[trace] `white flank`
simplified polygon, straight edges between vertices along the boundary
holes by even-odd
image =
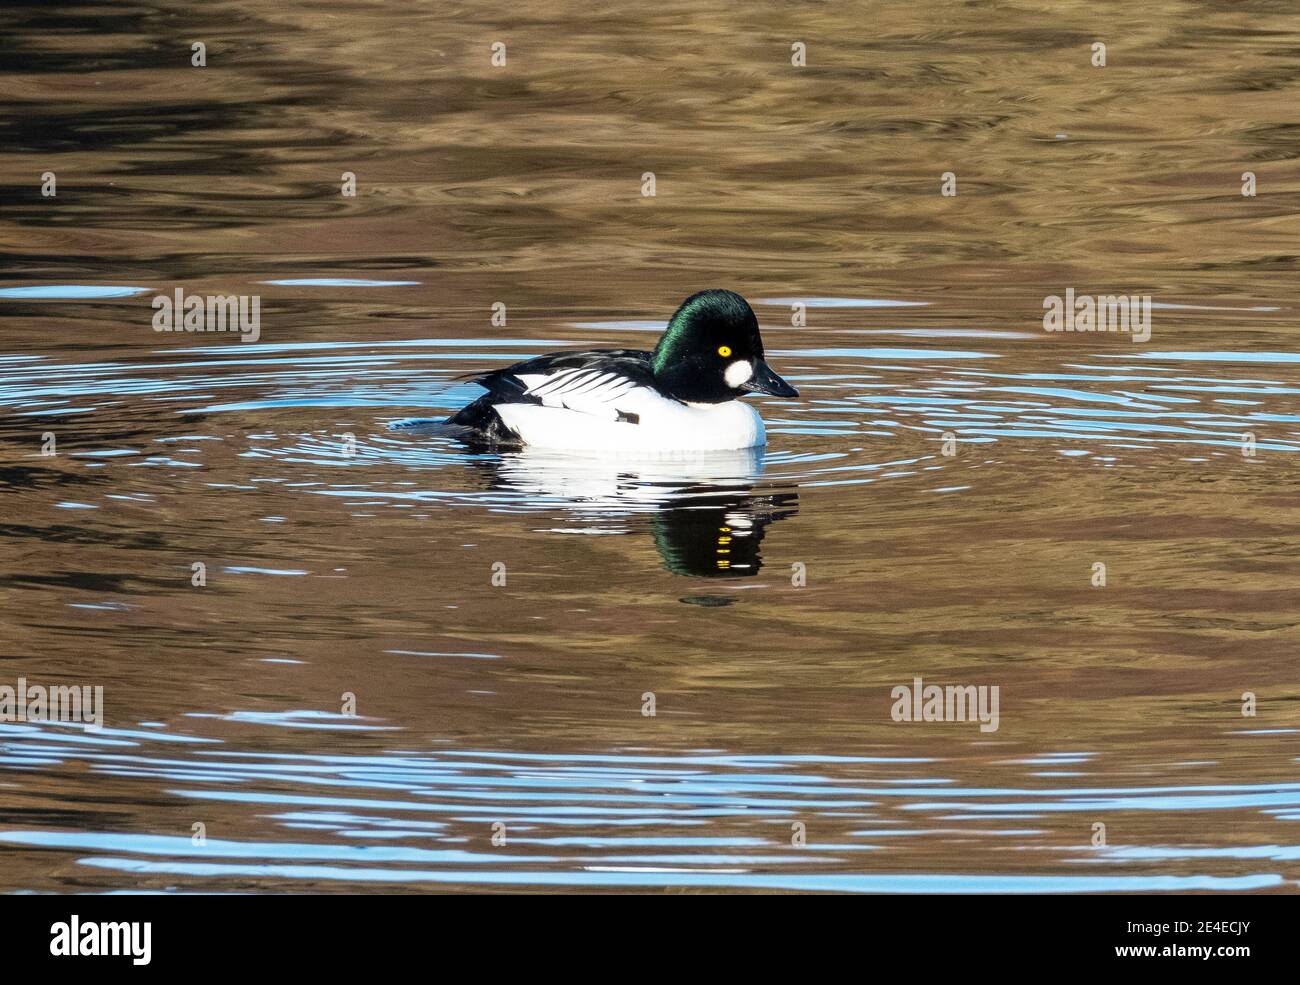
[[[594,400],[576,385],[561,399],[542,391],[536,394],[547,402],[542,405],[518,403],[497,404],[495,409],[507,426],[518,434],[526,445],[538,448],[639,452],[734,450],[759,447],[766,443],[764,426],[756,410],[741,401],[688,405],[667,399],[649,387],[611,387]],[[600,382],[596,382],[596,390],[605,389]]]

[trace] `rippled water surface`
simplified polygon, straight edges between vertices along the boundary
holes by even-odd
[[[12,891],[790,890],[912,892],[1294,891],[1300,873],[1299,348],[1295,290],[1300,243],[1295,10],[1282,3],[1002,4],[768,5],[725,13],[691,1],[620,12],[557,4],[407,5],[292,3],[10,5],[0,16],[0,485],[0,685],[102,685],[105,727],[17,719],[0,723],[0,888]],[[802,396],[757,402],[770,434],[766,451],[662,458],[473,452],[402,422],[447,415],[478,392],[458,375],[564,347],[649,347],[681,298],[713,285],[742,291],[756,307],[771,362]],[[1066,292],[1152,296],[1152,338],[1043,331],[1043,299]],[[259,296],[261,337],[153,332],[152,299],[175,292]],[[893,721],[891,689],[917,680],[1000,688],[999,725]],[[1095,40],[1109,44],[1105,68],[1089,64]],[[807,44],[808,66],[791,66],[791,43]]]

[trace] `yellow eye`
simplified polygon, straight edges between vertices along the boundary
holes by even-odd
[[[732,353],[732,349],[728,346],[724,345],[719,347],[718,354],[723,357],[729,357]]]

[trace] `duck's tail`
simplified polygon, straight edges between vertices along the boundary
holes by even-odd
[[[472,447],[509,450],[522,447],[522,442],[517,434],[508,428],[493,407],[490,395],[485,394],[445,420],[427,419],[413,419],[396,422],[390,425],[390,429],[423,436],[446,437],[460,441]]]

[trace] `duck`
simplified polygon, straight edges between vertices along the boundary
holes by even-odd
[[[677,309],[652,352],[625,348],[551,352],[504,368],[463,377],[488,391],[443,421],[443,430],[471,446],[507,450],[528,448],[601,452],[665,453],[723,451],[761,447],[767,443],[764,424],[756,409],[740,400],[751,393],[793,399],[799,392],[768,366],[756,316],[746,299],[731,290],[709,289],[690,295]]]

